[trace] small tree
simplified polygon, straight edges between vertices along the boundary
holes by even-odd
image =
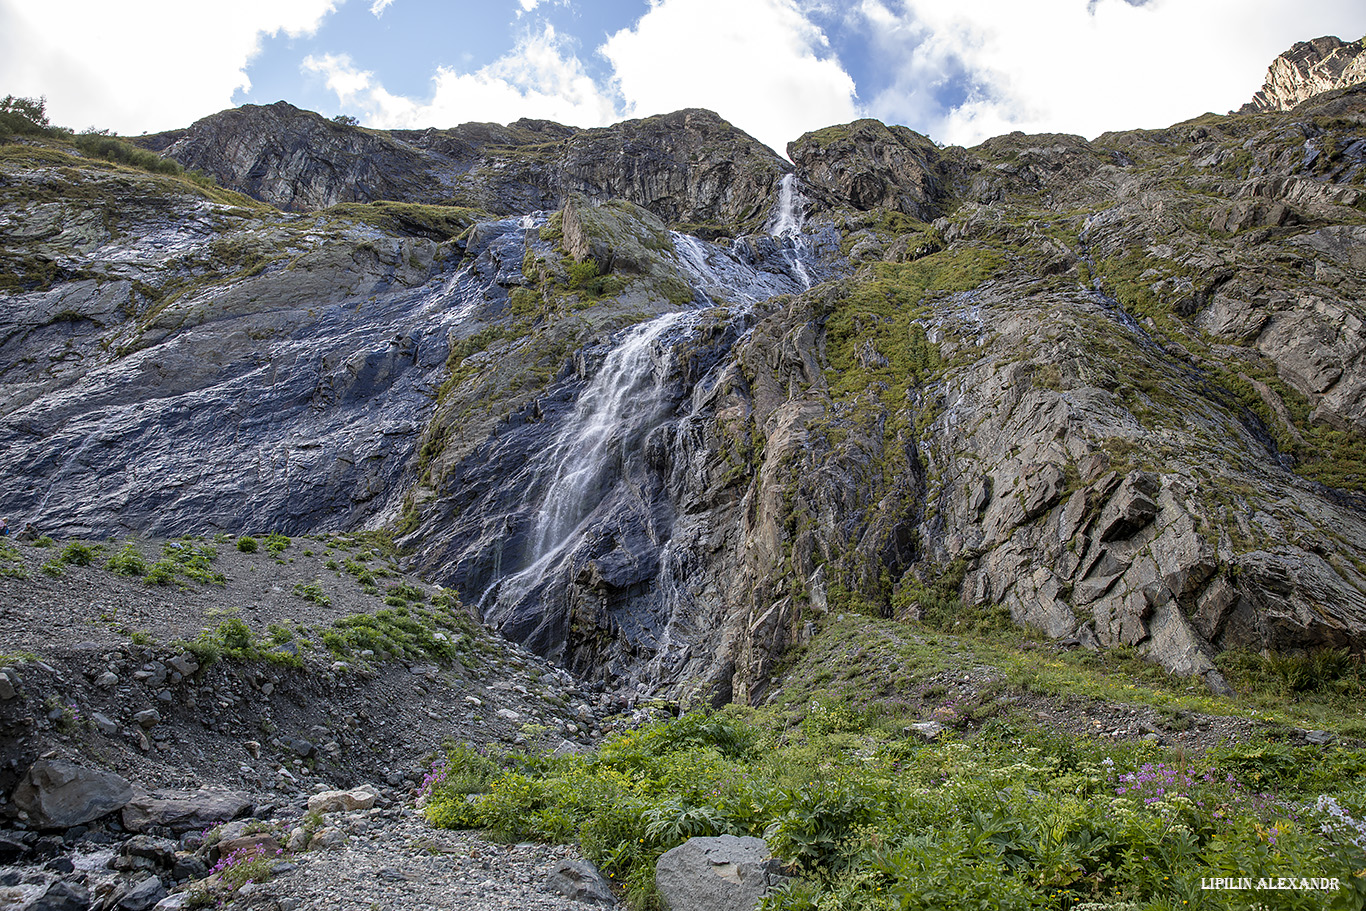
[[[35,127],[44,128],[51,126],[45,110],[46,102],[45,95],[37,99],[7,95],[0,102],[0,114],[15,115],[24,119]]]
[[[346,126],[358,126],[359,123],[358,119],[352,116],[344,114],[339,114],[332,118],[334,122]]]
[[[45,110],[46,101],[44,96],[36,99],[6,95],[0,102],[0,141],[16,134],[29,135],[41,135],[53,132]]]

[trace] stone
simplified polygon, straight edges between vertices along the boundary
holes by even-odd
[[[341,829],[334,827],[324,827],[317,830],[313,835],[308,844],[309,850],[323,850],[340,847],[346,844],[347,836]]]
[[[15,677],[12,676],[12,672],[7,669],[0,672],[0,701],[7,701],[15,698],[18,694],[18,690]]]
[[[111,671],[105,671],[96,678],[95,683],[102,688],[107,689],[111,689],[117,686],[120,679],[117,674]]]
[[[309,812],[329,813],[336,812],[347,812],[372,809],[378,798],[378,792],[372,787],[367,785],[347,791],[335,790],[321,792],[310,797],[308,801]]]
[[[1097,524],[1100,541],[1110,541],[1130,537],[1153,520],[1159,511],[1154,497],[1160,488],[1160,478],[1151,472],[1135,471],[1128,475],[1103,509]]]
[[[40,760],[32,765],[13,793],[12,800],[16,807],[28,814],[30,824],[38,828],[70,828],[93,820],[124,807],[134,795],[128,781],[113,773],[89,769],[62,760]]]
[[[92,712],[89,717],[91,722],[101,734],[108,736],[116,733],[118,729],[118,724],[102,713],[96,712]]]
[[[150,911],[158,902],[167,897],[167,891],[157,876],[149,876],[133,885],[115,892],[113,906],[118,911]]]
[[[143,858],[154,861],[156,865],[168,869],[176,863],[177,842],[167,839],[139,833],[123,842],[117,850],[120,855]]]
[[[134,716],[133,721],[144,729],[150,729],[161,723],[161,714],[155,709],[147,709],[136,712]]]
[[[40,896],[18,907],[15,911],[87,911],[91,906],[91,898],[89,890],[82,885],[58,879],[50,883]],[[0,890],[0,897],[3,897],[3,890]]]
[[[725,835],[717,837],[695,837],[664,853],[657,862],[655,880],[664,907],[670,911],[750,911],[771,890],[786,880],[763,839]]]
[[[183,653],[168,660],[167,663],[172,669],[184,677],[188,677],[197,671],[200,666],[191,654],[187,653]]]
[[[154,828],[166,828],[179,835],[192,831],[201,831],[229,820],[250,814],[254,803],[249,795],[237,792],[212,790],[191,791],[179,790],[157,790],[136,793],[123,809],[122,816],[123,825],[130,831],[140,834]]]
[[[588,904],[595,904],[613,907],[616,903],[610,884],[601,874],[594,865],[586,861],[562,859],[545,881],[544,890],[560,894],[572,901]]]
[[[931,742],[939,738],[944,729],[941,723],[934,721],[912,723],[908,728],[908,732],[925,742]]]

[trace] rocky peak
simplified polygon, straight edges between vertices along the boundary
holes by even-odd
[[[208,173],[223,185],[289,211],[309,211],[345,202],[367,202],[379,199],[407,199],[433,182],[424,172],[421,152],[382,134],[339,123],[281,101],[267,106],[247,105],[205,117],[185,130],[145,137],[140,142],[187,167]]]
[[[880,205],[928,222],[938,215],[937,204],[943,196],[941,156],[934,143],[927,138],[903,126],[889,126],[875,120],[865,119],[808,133],[788,145],[788,154],[810,186],[830,205],[847,205],[864,212]]]
[[[1297,43],[1276,58],[1269,68],[1264,86],[1238,113],[1255,113],[1269,111],[1287,111],[1316,95],[1366,81],[1366,39],[1345,43],[1335,36],[1325,36],[1310,41]]]
[[[755,227],[765,217],[787,164],[767,147],[711,111],[694,108],[585,131],[544,120],[522,119],[510,124],[470,123],[447,129],[380,131],[341,124],[283,102],[265,106],[247,105],[203,118],[187,129],[139,138],[137,142],[189,167],[212,175],[220,184],[289,211],[313,211],[341,203],[385,200],[432,205],[463,205],[503,216],[559,208],[570,193],[581,193],[592,200],[622,199],[643,207],[668,223],[687,225],[697,233],[730,234]]]

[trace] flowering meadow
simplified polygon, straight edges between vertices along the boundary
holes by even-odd
[[[488,754],[456,745],[434,768],[424,787],[425,813],[438,826],[485,828],[504,838],[578,842],[605,874],[622,884],[633,908],[654,908],[653,866],[660,853],[694,835],[738,834],[763,836],[794,878],[766,901],[765,911],[880,909],[1248,909],[1361,909],[1366,901],[1366,752],[1345,748],[1297,747],[1275,742],[1219,747],[1197,758],[1172,754],[1153,743],[1091,740],[1041,728],[1001,723],[923,743],[840,705],[815,702],[795,723],[792,715],[733,708],[657,722],[609,740],[593,755]]]

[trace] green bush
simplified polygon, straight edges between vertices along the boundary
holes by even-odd
[[[258,542],[254,537],[245,535],[238,538],[236,542],[236,547],[240,552],[247,553],[255,553],[258,548]]]
[[[140,578],[146,575],[148,571],[148,565],[132,541],[126,543],[121,550],[109,558],[104,567],[114,573]]]
[[[37,99],[7,95],[0,102],[0,141],[7,141],[16,135],[25,136],[53,136],[62,135],[65,131],[51,126],[45,109],[46,101],[44,96]]]
[[[93,545],[79,541],[72,541],[65,546],[59,556],[61,562],[68,565],[81,566],[88,566],[94,563],[98,556],[100,549],[98,545]]]
[[[272,554],[277,556],[290,547],[291,543],[291,539],[283,534],[275,533],[270,533],[265,540],[265,548]]]
[[[181,175],[185,171],[177,162],[163,158],[155,153],[103,132],[78,133],[74,138],[74,145],[82,154],[138,168],[149,172],[170,175]]]
[[[324,606],[330,605],[330,598],[323,590],[319,580],[315,580],[308,583],[297,583],[292,590],[294,595],[308,601]]]
[[[145,581],[150,585],[169,585],[174,584],[176,577],[176,564],[172,561],[163,559],[155,562],[146,570]]]

